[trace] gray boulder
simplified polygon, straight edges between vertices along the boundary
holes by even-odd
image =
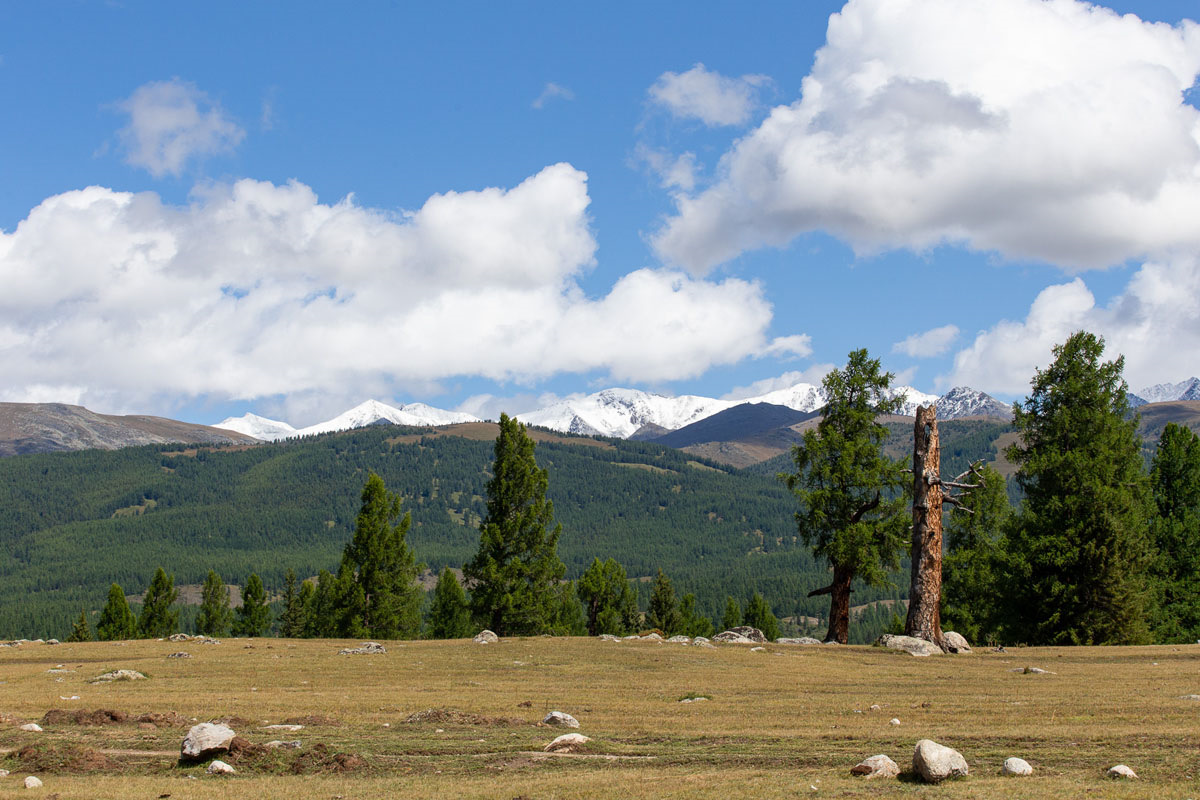
[[[207,766],[206,770],[207,774],[214,775],[235,774],[235,768],[225,762],[220,760],[214,760]]]
[[[820,645],[821,641],[812,637],[802,637],[794,638],[782,637],[775,640],[775,644],[790,645]]]
[[[941,648],[931,642],[913,637],[889,634],[884,634],[876,640],[875,645],[886,648],[902,650],[918,657],[922,657],[943,654]]]
[[[714,636],[712,640],[729,643],[766,643],[767,639],[759,629],[748,626],[738,626],[736,627],[719,633]]]
[[[915,773],[926,783],[938,783],[950,777],[966,776],[969,768],[964,757],[958,751],[926,739],[917,742],[914,752],[912,766]]]
[[[489,644],[498,643],[499,637],[492,631],[485,629],[475,636],[473,639],[474,643]]]
[[[1137,779],[1138,777],[1135,771],[1126,765],[1122,764],[1118,764],[1110,768],[1106,773],[1109,778],[1116,779]]]
[[[850,769],[851,774],[865,777],[869,779],[876,778],[890,778],[897,777],[900,772],[898,765],[886,755],[880,754],[865,759]]]
[[[968,653],[972,652],[969,644],[965,638],[959,633],[952,631],[947,631],[943,633],[943,640],[950,653]]]
[[[386,654],[387,650],[383,645],[375,642],[363,642],[358,648],[346,648],[339,651],[339,655],[376,654]]]
[[[575,752],[583,747],[586,743],[591,741],[590,737],[576,733],[562,734],[543,747],[543,752]]]
[[[90,682],[95,683],[140,680],[146,679],[146,676],[138,671],[126,669],[120,669],[97,676]]]
[[[230,743],[236,735],[234,731],[226,725],[214,723],[201,723],[192,727],[184,739],[181,746],[181,760],[190,761],[200,760],[227,751]]]
[[[1025,776],[1032,775],[1033,771],[1032,767],[1025,760],[1015,757],[1009,757],[1003,764],[1001,770],[1001,774],[1007,776]]]
[[[25,778],[23,784],[26,789],[39,788],[43,786],[43,782],[35,776],[30,775]]]
[[[553,726],[559,726],[578,729],[580,725],[578,721],[572,716],[560,711],[551,711],[546,715],[542,721],[543,724]]]

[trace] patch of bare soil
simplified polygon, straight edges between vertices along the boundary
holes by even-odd
[[[512,717],[489,717],[448,708],[435,708],[413,713],[403,721],[407,723],[438,723],[477,726],[519,726],[532,724],[524,720]]]
[[[69,773],[111,772],[121,770],[121,765],[97,750],[79,745],[68,744],[66,745],[30,745],[18,751],[17,758],[21,761],[22,769],[34,772]]]
[[[211,720],[213,723],[222,724],[234,729],[253,727],[254,723],[247,719],[236,716],[226,716]]]
[[[291,771],[296,774],[333,773],[344,773],[361,769],[367,766],[366,760],[356,754],[337,752],[332,752],[326,745],[318,743],[310,749],[298,756],[292,765]]]
[[[125,723],[129,720],[129,715],[121,711],[105,709],[99,709],[90,711],[81,709],[73,711],[58,709],[51,709],[42,717],[41,725],[56,725],[71,724],[85,726],[100,726]]]

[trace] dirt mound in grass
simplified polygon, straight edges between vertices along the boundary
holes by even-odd
[[[339,720],[329,717],[318,715],[306,715],[285,719],[283,724],[296,725],[302,725],[308,727],[332,727],[341,725]]]
[[[367,764],[366,760],[359,755],[332,751],[324,744],[318,743],[310,749],[298,756],[292,765],[291,771],[296,774],[333,773],[345,773],[365,768]]]
[[[174,712],[147,712],[138,716],[135,721],[139,723],[147,724],[151,724],[158,728],[177,727],[186,727],[192,725],[191,720]]]
[[[476,726],[519,726],[531,724],[525,720],[511,717],[489,717],[477,714],[469,713],[450,708],[435,708],[413,713],[405,719],[405,723],[433,723]]]
[[[33,772],[70,773],[112,772],[121,770],[120,764],[96,750],[78,745],[49,745],[27,746],[16,754],[21,763],[21,769]]]
[[[129,715],[121,711],[105,709],[71,711],[60,709],[51,709],[42,717],[41,725],[53,725],[72,724],[84,726],[100,726],[125,723],[129,720]]]

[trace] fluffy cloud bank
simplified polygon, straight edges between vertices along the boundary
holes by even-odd
[[[194,85],[175,78],[169,81],[153,82],[141,86],[127,99],[118,105],[120,109],[129,114],[130,122],[118,134],[125,149],[127,163],[144,168],[157,178],[167,174],[179,176],[190,161],[200,157],[230,151],[243,140],[245,133],[220,106]]]
[[[750,248],[783,245],[806,230],[827,229],[863,251],[897,247],[926,248],[947,242],[1081,269],[1200,249],[1200,113],[1182,98],[1200,72],[1200,26],[1188,21],[1176,27],[1149,23],[1077,0],[852,0],[829,20],[827,38],[795,104],[780,107],[722,158],[716,181],[702,192],[676,196],[677,212],[653,237],[662,258],[700,274]]]
[[[1200,259],[1188,258],[1169,263],[1147,263],[1140,268],[1121,295],[1106,306],[1099,306],[1082,278],[1044,289],[1032,304],[1027,317],[1021,321],[1004,321],[977,335],[972,345],[957,354],[950,375],[938,377],[939,389],[965,384],[993,392],[1020,395],[1027,393],[1035,370],[1049,365],[1053,345],[1060,344],[1078,330],[1087,330],[1106,337],[1106,358],[1125,355],[1125,377],[1134,390],[1159,381],[1176,381],[1193,376],[1197,368],[1196,353],[1200,353]]]
[[[460,375],[528,381],[558,373],[603,370],[616,380],[668,380],[696,376],[712,366],[761,354],[804,351],[804,337],[765,338],[772,311],[758,284],[741,280],[703,281],[675,271],[644,269],[622,276],[602,298],[585,297],[575,278],[592,265],[596,244],[588,225],[586,175],[565,163],[548,167],[514,188],[434,195],[417,211],[397,214],[356,206],[350,197],[334,205],[320,203],[310,188],[296,182],[280,185],[249,180],[198,190],[187,207],[166,206],[156,194],[130,194],[96,186],[47,198],[0,242],[0,364],[5,363],[4,400],[69,400],[129,408],[159,396],[244,399],[340,390],[359,398]]]

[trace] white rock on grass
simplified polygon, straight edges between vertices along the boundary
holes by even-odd
[[[971,648],[965,637],[958,633],[953,631],[943,632],[943,640],[950,653],[971,653]]]
[[[1182,699],[1194,701],[1200,701],[1200,694],[1188,694],[1190,695],[1185,695],[1180,698]]]
[[[775,644],[788,645],[820,645],[821,641],[812,637],[800,637],[796,638],[790,637],[782,637],[775,640]]]
[[[476,635],[473,639],[474,643],[485,644],[499,643],[499,637],[492,631],[485,629]]]
[[[147,679],[145,675],[138,671],[126,669],[119,669],[98,676],[90,681],[94,683],[123,681],[142,680]]]
[[[287,740],[283,741],[279,740],[274,740],[266,743],[264,746],[272,749],[299,749],[302,745],[301,740]]]
[[[886,778],[897,777],[900,772],[898,765],[889,757],[884,754],[879,754],[867,758],[851,768],[851,774],[863,776],[869,779],[874,778]]]
[[[709,648],[715,648],[715,647],[708,638],[700,636],[694,638],[691,646]]]
[[[968,775],[968,766],[966,760],[958,751],[926,739],[917,742],[913,757],[913,771],[923,780],[928,783],[938,783],[947,778]]]
[[[876,639],[875,646],[902,650],[918,657],[923,657],[943,654],[941,648],[931,642],[913,637],[889,634],[885,634]]]
[[[572,728],[579,728],[580,724],[574,717],[564,712],[558,711],[550,711],[541,722],[545,725],[567,727]]]
[[[305,727],[300,724],[271,724],[260,727],[263,730],[285,730],[291,732],[295,732],[303,729]]]
[[[43,782],[38,778],[34,776],[27,776],[24,780],[24,786],[26,789],[39,788],[43,786]]]
[[[9,770],[5,769],[0,769],[0,777],[7,777],[9,774]]]
[[[598,638],[602,641],[618,642],[621,641],[621,638],[615,635],[611,634],[601,634]]]
[[[186,760],[199,760],[228,750],[229,744],[236,734],[232,729],[225,725],[213,723],[201,723],[192,727],[184,739],[181,746],[181,759]]]
[[[376,654],[386,654],[387,650],[383,645],[375,642],[363,642],[358,648],[346,648],[339,651],[339,655]]]
[[[19,729],[23,731],[32,732],[42,732],[43,730],[39,724],[33,723],[28,723],[20,726]]]
[[[901,721],[897,718],[892,718],[889,722],[890,725],[895,726],[899,726],[901,725]]]
[[[667,642],[672,643],[677,643],[686,645],[691,643],[691,638],[687,636],[681,635],[675,635],[666,640]]]
[[[1138,777],[1135,771],[1126,765],[1122,764],[1118,764],[1110,768],[1106,773],[1109,778],[1116,779],[1137,779]]]
[[[1011,776],[1025,776],[1032,775],[1033,771],[1032,767],[1025,760],[1015,757],[1010,757],[1005,760],[1000,771],[1002,775]]]
[[[715,635],[712,640],[716,641],[731,643],[766,643],[767,640],[762,631],[751,626],[738,626],[729,630],[723,631]]]
[[[234,774],[236,769],[227,763],[220,760],[214,760],[206,767],[206,773],[213,775],[217,775]]]
[[[591,738],[581,734],[574,733],[564,734],[559,736],[543,747],[543,752],[575,752],[588,742],[592,741]]]

